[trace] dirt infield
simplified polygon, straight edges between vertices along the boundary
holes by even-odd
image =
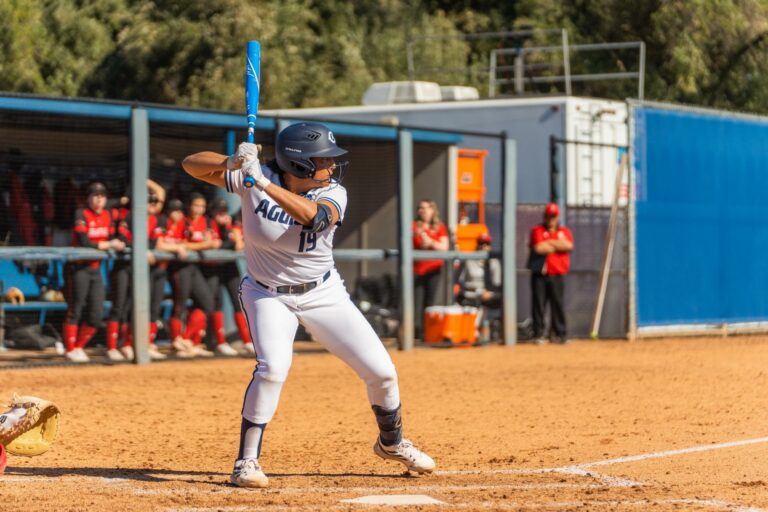
[[[768,511],[768,337],[627,342],[577,342],[567,346],[488,347],[472,349],[420,349],[409,353],[391,352],[400,374],[406,433],[438,461],[438,473],[424,477],[408,477],[396,463],[379,460],[370,450],[377,432],[362,383],[339,360],[325,353],[297,353],[275,420],[267,428],[262,463],[272,482],[268,490],[242,490],[226,484],[236,450],[242,394],[252,372],[252,362],[244,359],[161,363],[139,368],[131,365],[0,370],[0,398],[14,392],[38,395],[56,402],[64,413],[60,438],[53,450],[33,460],[10,456],[7,474],[0,476],[1,510],[150,510],[169,511],[310,510],[376,510],[392,508],[344,501],[383,495],[425,496],[443,504],[412,506],[421,510],[712,510]]]

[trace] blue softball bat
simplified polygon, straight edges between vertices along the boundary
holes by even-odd
[[[247,142],[253,143],[260,93],[260,42],[254,40],[247,42],[245,81],[245,94],[247,121]],[[244,185],[248,188],[255,186],[256,182],[252,177],[248,176],[243,180]]]

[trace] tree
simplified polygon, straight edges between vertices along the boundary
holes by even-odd
[[[768,84],[763,78],[768,71],[768,0],[699,0],[681,1],[639,0],[632,2],[616,0],[582,1],[520,0],[518,23],[528,22],[543,26],[562,26],[568,29],[573,42],[597,42],[642,40],[647,44],[646,98],[768,113]],[[616,54],[607,54],[601,59],[594,59],[591,64],[598,66],[629,66],[633,64],[627,59],[619,59]],[[618,88],[596,82],[587,88],[587,94],[614,97]],[[630,88],[623,93],[627,96],[635,96]]]
[[[47,33],[43,24],[43,2],[39,0],[12,0],[0,3],[0,47],[3,51],[0,55],[0,89],[18,92],[49,92],[45,79],[40,70],[41,61],[45,60],[53,42]]]
[[[538,30],[530,41],[506,39],[466,39],[463,34],[514,29],[567,29],[570,43],[591,42],[642,41],[646,42],[646,98],[768,113],[768,6],[768,0],[514,0],[356,0],[124,0],[6,0],[0,3],[0,89],[19,92],[134,100],[230,110],[243,110],[244,45],[249,38],[262,41],[262,108],[285,108],[358,104],[363,93],[372,82],[408,79],[407,47],[411,42],[417,79],[430,79],[445,84],[467,84],[486,90],[490,51],[501,47],[559,44],[559,36]],[[573,73],[638,69],[636,51],[575,53],[570,61]],[[636,82],[582,82],[573,89],[576,94],[620,98],[636,96]],[[537,65],[539,74],[562,75],[562,54],[540,53],[527,56],[527,63]],[[539,92],[563,92],[562,84],[537,85]]]

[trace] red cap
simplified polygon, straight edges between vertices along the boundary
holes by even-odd
[[[558,205],[555,203],[548,203],[545,208],[544,213],[544,215],[549,216],[558,216],[560,212]]]
[[[492,239],[489,233],[482,233],[478,236],[477,241],[478,244],[485,243],[490,244],[492,243]]]

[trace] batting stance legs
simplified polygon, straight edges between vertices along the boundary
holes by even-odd
[[[242,306],[248,320],[258,364],[246,391],[242,413],[244,426],[239,458],[258,458],[261,444],[261,432],[274,415],[282,387],[287,377],[292,360],[292,343],[299,322],[303,323],[324,348],[347,363],[366,384],[369,399],[377,418],[380,434],[374,449],[380,456],[402,461],[402,457],[387,457],[385,446],[402,445],[402,425],[400,413],[400,399],[396,371],[389,355],[370,325],[351,301],[341,279],[334,269],[328,280],[309,292],[297,295],[275,293],[249,278],[243,280],[240,293]],[[434,462],[428,458],[414,463],[412,469],[422,472],[433,470]],[[252,435],[252,430],[257,430],[259,435]]]
[[[346,362],[365,382],[370,403],[390,410],[397,408],[400,402],[396,371],[388,354],[370,325],[349,299],[338,275],[334,272],[330,278],[316,289],[301,295],[275,294],[247,277],[241,285],[241,298],[251,331],[258,364],[246,393],[242,416],[256,424],[268,423],[274,415],[282,386],[286,379],[292,360],[292,344],[300,320],[326,349]]]

